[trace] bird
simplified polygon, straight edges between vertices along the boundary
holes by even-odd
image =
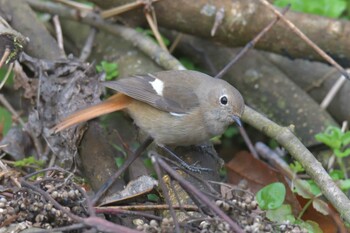
[[[244,111],[244,101],[242,96],[239,91],[226,81],[220,79],[216,79],[206,74],[197,71],[183,70],[159,71],[152,74],[136,75],[111,81],[101,82],[102,85],[118,92],[105,100],[95,105],[79,110],[65,118],[52,129],[56,133],[79,123],[84,122],[105,114],[121,110],[126,111],[138,127],[152,137],[156,144],[162,146],[181,146],[198,145],[206,142],[211,138],[222,134],[228,126],[235,122],[239,127],[242,124],[240,119]]]

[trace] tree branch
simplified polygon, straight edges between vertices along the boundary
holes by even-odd
[[[344,218],[348,222],[350,222],[350,202],[346,195],[345,195],[333,181],[321,164],[311,153],[290,130],[289,128],[280,126],[265,117],[247,106],[246,107],[242,118],[245,122],[264,133],[268,136],[274,139],[290,153],[293,157],[295,159],[301,163],[305,170],[312,178],[319,187],[323,193],[332,204]]]
[[[193,35],[211,39],[232,47],[243,46],[247,43],[275,18],[274,13],[258,1],[254,0],[237,0],[233,2],[230,0],[223,0],[213,1],[209,3],[205,0],[190,1],[186,0],[179,0],[175,1],[160,1],[153,4],[156,12],[159,26],[176,30]],[[314,42],[326,52],[335,58],[344,61],[350,56],[350,42],[348,39],[350,32],[350,22],[343,20],[337,20],[315,15],[293,12],[288,12],[286,18],[292,22]],[[296,58],[301,58],[323,60],[314,50],[296,35],[283,23],[278,23],[271,31],[260,40],[256,47],[260,49],[290,56]],[[221,25],[218,28],[214,37],[210,35],[215,19],[215,13],[224,7],[225,15]],[[129,3],[135,0],[102,1],[92,0],[99,6],[106,8]],[[143,16],[140,10],[139,15]],[[134,9],[133,13],[137,14]]]

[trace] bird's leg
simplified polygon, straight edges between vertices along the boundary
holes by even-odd
[[[212,169],[199,167],[187,164],[187,163],[180,158],[169,148],[163,145],[159,145],[160,149],[161,148],[169,154],[178,161],[181,165],[182,166],[186,169],[192,172],[194,172],[201,173],[199,172],[204,171],[209,172],[207,171],[212,171]]]
[[[203,154],[208,154],[220,164],[220,167],[223,167],[225,163],[223,159],[220,157],[219,156],[215,150],[213,145],[209,143],[205,143],[207,144],[203,144],[194,146],[193,147],[194,150],[199,152]]]

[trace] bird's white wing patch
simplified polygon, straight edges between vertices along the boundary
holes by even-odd
[[[151,84],[153,88],[156,92],[158,95],[163,96],[164,82],[159,79],[155,78],[155,80],[153,81],[148,82]]]
[[[172,116],[181,117],[186,115],[186,113],[180,113],[170,112],[170,113]]]

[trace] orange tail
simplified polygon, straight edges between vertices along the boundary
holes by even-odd
[[[74,113],[66,118],[52,129],[55,133],[59,132],[76,124],[95,118],[99,116],[126,108],[128,105],[132,100],[133,99],[121,93],[117,93],[109,98],[107,100],[90,107],[80,110]]]

